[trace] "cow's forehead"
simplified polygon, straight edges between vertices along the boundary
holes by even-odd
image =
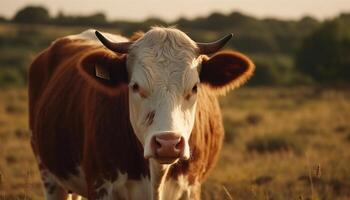
[[[193,71],[195,71],[198,64],[197,57],[198,57],[196,44],[185,33],[173,28],[163,28],[157,27],[153,28],[137,41],[135,43],[131,48],[127,65],[133,69],[129,69],[137,79],[146,79],[148,82],[157,79],[170,79],[179,83],[184,81],[183,79],[195,74]]]
[[[135,59],[142,62],[155,62],[159,63],[168,62],[178,62],[176,61],[185,62],[191,62],[197,55],[197,47],[194,41],[189,38],[186,34],[179,30],[174,28],[168,28],[154,27],[132,45],[130,51],[130,56]]]
[[[165,49],[169,48],[173,50],[174,50],[181,47],[181,48],[185,48],[193,53],[195,53],[197,48],[195,42],[183,32],[175,28],[153,27],[152,29],[147,32],[138,40],[137,40],[131,48],[146,48]]]

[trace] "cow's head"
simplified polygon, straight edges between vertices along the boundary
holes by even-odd
[[[213,43],[197,43],[192,40],[184,33],[174,28],[165,28],[155,27],[146,33],[134,42],[115,43],[106,38],[100,33],[96,31],[96,36],[106,47],[114,52],[99,51],[92,53],[85,58],[83,62],[88,62],[94,69],[87,67],[85,71],[89,74],[101,90],[113,95],[117,95],[121,87],[129,86],[129,104],[130,120],[137,137],[144,147],[144,158],[154,158],[160,163],[172,163],[179,159],[188,159],[190,155],[189,139],[194,125],[197,100],[197,93],[201,88],[201,84],[206,84],[214,91],[219,93],[240,85],[250,77],[254,68],[253,63],[245,56],[236,52],[220,52],[211,57],[205,56],[214,53],[221,49],[232,36],[231,34]]]

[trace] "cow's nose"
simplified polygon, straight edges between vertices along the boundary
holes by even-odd
[[[184,138],[174,133],[163,133],[165,134],[160,134],[153,136],[152,140],[152,144],[151,144],[153,152],[155,153],[157,159],[175,159],[179,158],[183,155],[184,147]]]

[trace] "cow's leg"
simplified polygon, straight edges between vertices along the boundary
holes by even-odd
[[[168,200],[168,199],[175,200],[200,200],[201,184],[197,182],[193,184],[189,184],[187,177],[181,175],[176,179],[171,179],[166,180],[163,189],[164,191],[161,199]]]
[[[78,195],[73,193],[74,194],[69,194],[69,195],[67,200],[81,200],[82,198],[82,197]]]
[[[200,195],[201,189],[200,184],[196,184],[194,185],[188,186],[188,188],[184,190],[180,198],[177,199],[181,200],[200,200],[201,194]]]
[[[50,172],[46,169],[41,168],[40,170],[40,174],[42,179],[44,192],[45,198],[45,200],[67,200],[68,196],[68,193],[59,185]]]
[[[30,131],[31,141],[31,146],[37,162],[40,173],[40,174],[42,181],[42,185],[45,198],[45,200],[67,200],[68,195],[66,191],[60,186],[54,178],[52,174],[42,165],[41,160],[37,153],[35,142],[34,138],[33,137],[32,131]]]
[[[200,199],[201,195],[201,184],[199,183],[195,183],[195,184],[190,186],[188,191],[187,195],[189,198],[187,199],[194,200],[200,200],[201,198]]]

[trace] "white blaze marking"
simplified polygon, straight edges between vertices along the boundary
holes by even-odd
[[[177,29],[156,27],[149,31],[144,36],[131,46],[127,61],[127,65],[130,77],[130,85],[136,83],[146,91],[148,95],[147,98],[143,98],[137,93],[130,90],[129,95],[130,120],[137,137],[144,146],[144,156],[149,157],[153,153],[150,147],[151,138],[155,135],[164,132],[173,132],[182,136],[185,140],[185,157],[188,158],[190,154],[188,144],[188,140],[193,127],[195,115],[196,103],[196,94],[186,101],[185,96],[190,93],[193,86],[199,82],[199,75],[198,70],[200,63],[197,53],[196,44],[185,34]],[[155,112],[153,123],[149,126],[143,122],[147,113],[154,110]]]

